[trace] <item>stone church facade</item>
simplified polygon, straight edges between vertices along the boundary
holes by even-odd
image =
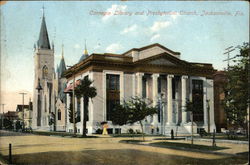
[[[107,122],[109,126],[109,133],[127,132],[129,128],[135,131],[140,130],[139,124],[121,126],[113,125],[111,119],[115,104],[131,98],[135,96],[152,100],[153,105],[160,105],[162,106],[153,117],[147,117],[143,122],[145,132],[149,134],[170,134],[171,129],[180,134],[184,134],[191,133],[191,118],[190,113],[185,111],[186,101],[187,99],[191,100],[197,104],[200,111],[194,114],[194,133],[198,132],[202,129],[207,131],[211,131],[216,128],[214,121],[214,108],[213,81],[212,77],[215,70],[213,68],[211,64],[197,63],[188,62],[180,59],[182,55],[157,43],[140,48],[134,48],[122,54],[109,54],[111,53],[98,54],[94,53],[86,57],[81,61],[73,66],[64,73],[67,79],[67,87],[64,92],[67,92],[67,109],[69,109],[69,104],[72,103],[72,95],[70,92],[74,82],[76,86],[78,81],[86,76],[93,81],[93,85],[97,90],[97,96],[89,101],[89,108],[87,126],[89,135],[101,129],[100,122]],[[75,105],[77,114],[79,114],[81,119],[76,125],[78,133],[82,133],[83,109],[83,98],[79,99],[75,99]],[[67,117],[66,132],[73,132],[73,125]]]
[[[65,131],[65,111],[66,103],[65,105],[66,97],[63,91],[66,85],[66,79],[61,76],[66,69],[66,67],[63,55],[63,49],[62,52],[62,57],[59,65],[55,71],[54,64],[54,45],[50,43],[44,15],[43,14],[42,20],[39,37],[37,44],[34,45],[34,62],[35,74],[34,78],[33,99],[33,107],[32,128],[35,130],[47,130]]]

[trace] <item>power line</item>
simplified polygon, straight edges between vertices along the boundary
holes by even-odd
[[[234,50],[233,46],[231,46],[225,49],[225,51],[227,51],[222,54],[227,54],[227,59],[226,59],[222,61],[227,61],[228,62],[227,66],[227,70],[229,70],[230,62],[230,60],[234,59],[236,57],[230,58],[230,52],[234,51],[235,49]],[[233,48],[233,49],[232,50],[232,48]]]

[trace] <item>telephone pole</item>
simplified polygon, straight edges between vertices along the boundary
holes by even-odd
[[[228,62],[227,67],[227,72],[229,69],[230,60],[234,59],[235,57],[230,58],[230,52],[234,51],[235,49],[234,50],[233,46],[231,46],[225,49],[226,52],[222,54],[227,54],[227,59],[226,59],[222,61],[227,61]]]
[[[1,126],[3,130],[3,125],[4,113],[4,105],[6,104],[1,104],[2,108],[2,112],[1,121]]]
[[[23,127],[23,132],[25,128],[24,117],[24,95],[28,94],[23,92],[22,93],[18,93],[22,95],[22,113]]]

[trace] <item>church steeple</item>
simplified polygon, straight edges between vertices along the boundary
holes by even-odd
[[[38,48],[47,49],[51,49],[49,39],[46,25],[44,13],[44,6],[43,8],[43,13],[41,26],[40,31],[39,38],[37,42],[37,44]]]
[[[58,69],[58,77],[61,78],[62,77],[65,70],[66,70],[66,66],[64,58],[64,54],[63,45],[62,46],[62,56]]]

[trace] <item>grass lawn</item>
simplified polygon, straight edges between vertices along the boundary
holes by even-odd
[[[214,151],[224,149],[229,149],[226,147],[219,147],[217,146],[215,147],[203,145],[193,144],[194,145],[187,143],[183,143],[167,142],[157,142],[153,143],[148,144],[154,146],[159,147],[164,147],[166,148],[171,147],[169,148],[173,147],[177,149],[179,148],[182,149],[195,149],[207,151]]]
[[[142,137],[142,134],[129,134],[126,133],[122,134],[111,134],[112,137]],[[152,135],[144,134],[144,137],[150,137],[161,136],[163,135]]]
[[[65,137],[65,136],[69,137],[69,136],[73,137],[74,135],[73,133],[65,132],[56,132],[42,131],[34,131],[30,134],[40,135],[51,136],[60,136]],[[82,137],[82,135],[76,134],[76,137],[79,138],[97,138],[97,136],[90,136]]]
[[[216,134],[215,139],[226,140],[235,140],[244,141],[248,141],[249,140],[246,136],[240,135],[236,135],[228,137],[226,134],[222,134],[224,135],[217,135]],[[209,136],[204,136],[201,138],[207,139],[211,139],[214,137],[211,135]]]

